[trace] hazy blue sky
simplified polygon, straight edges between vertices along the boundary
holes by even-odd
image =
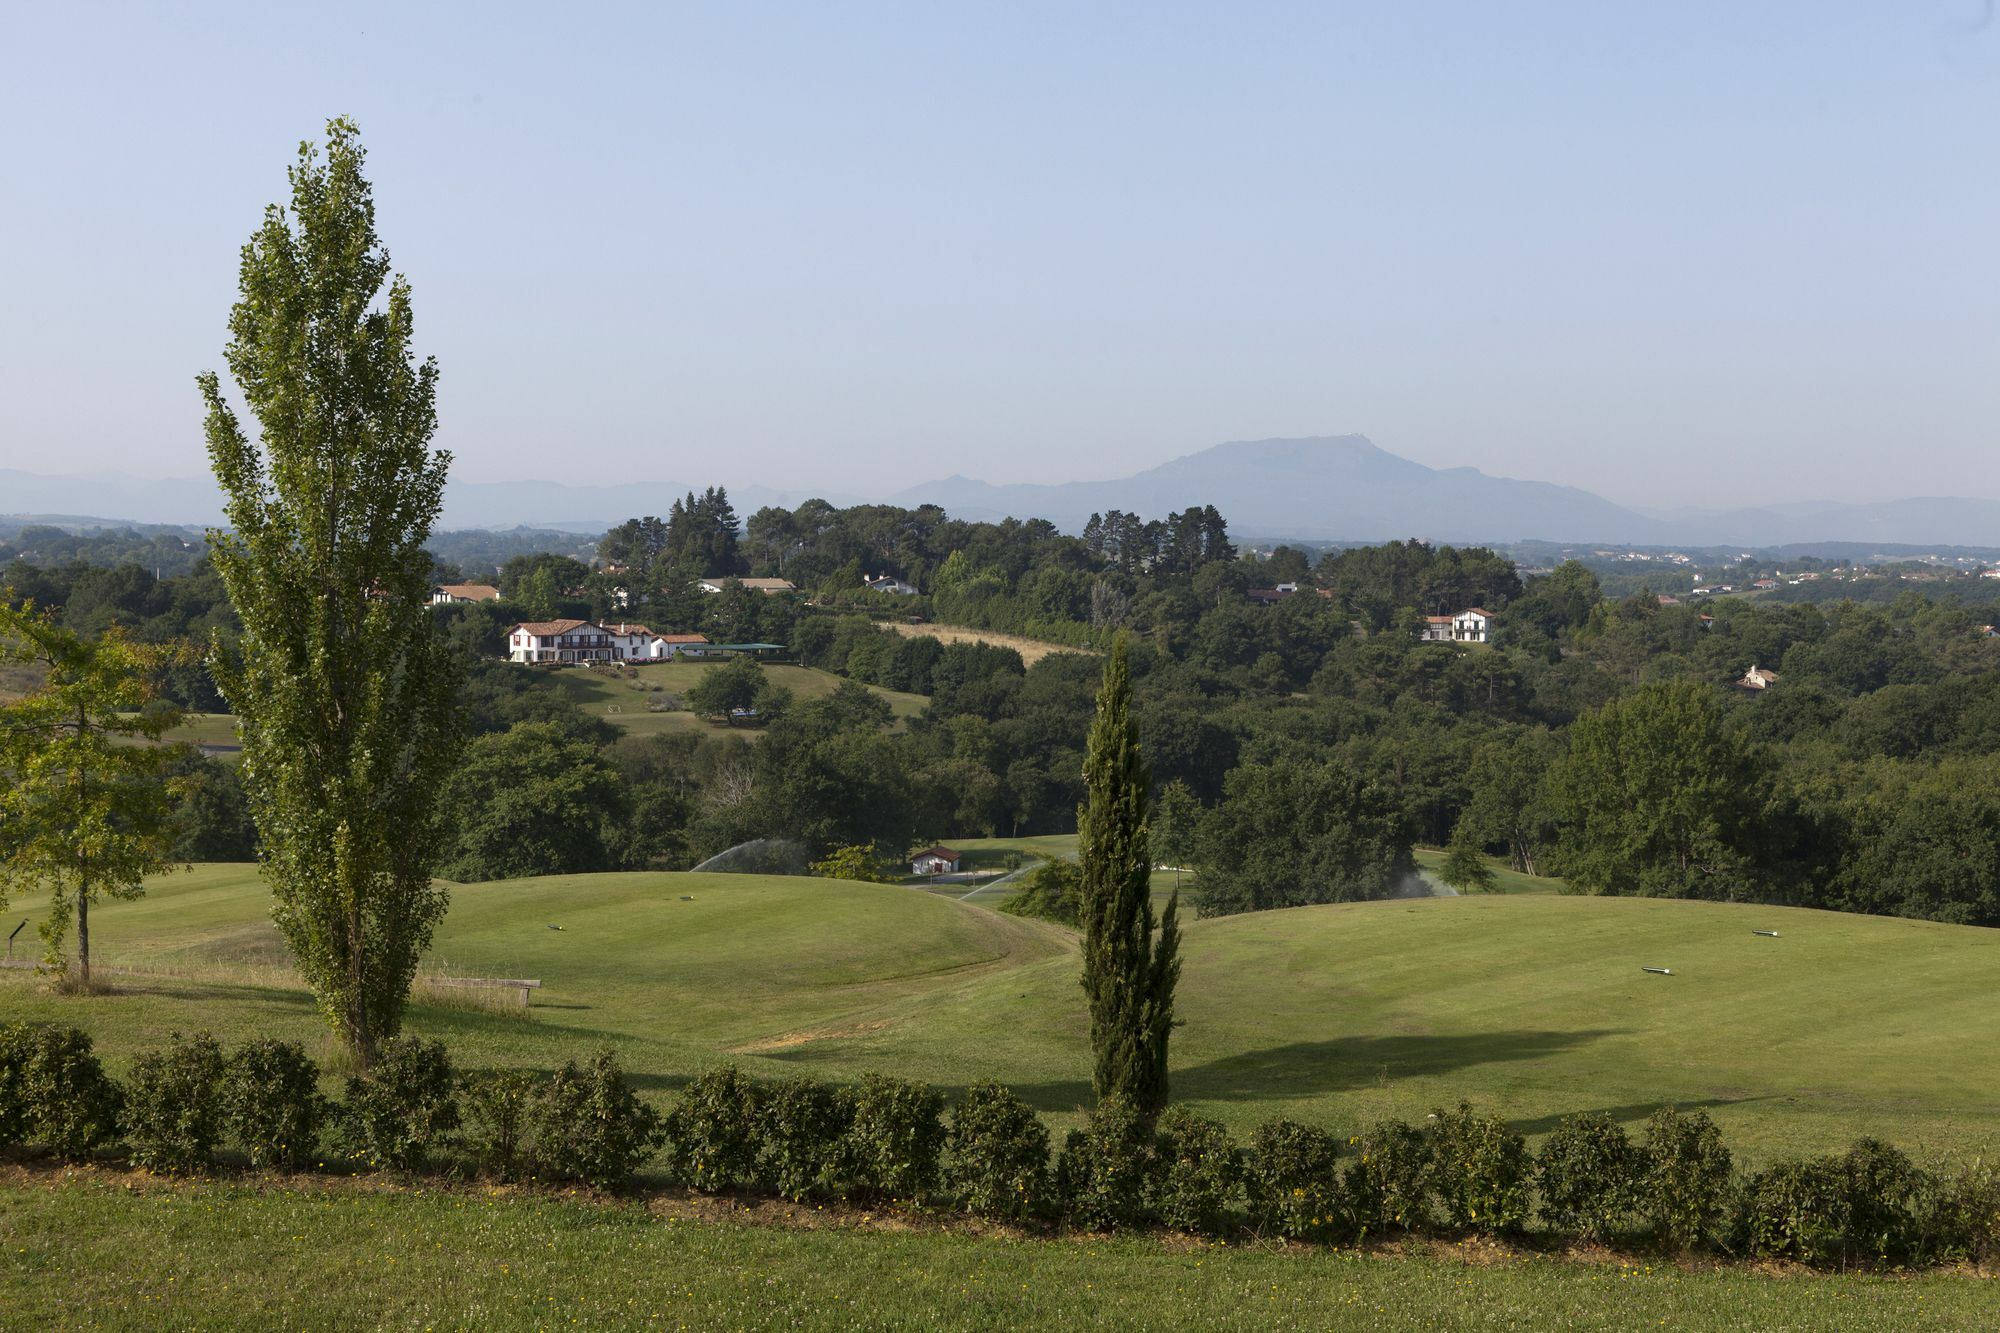
[[[1145,4],[111,5],[0,0],[0,466],[176,475],[203,470],[194,372],[219,365],[237,253],[300,141],[338,112],[357,117],[370,151],[383,236],[416,290],[420,345],[443,363],[442,435],[466,477],[759,481],[868,489],[960,471],[998,481],[1116,476],[1224,439],[1357,432],[1418,461],[1569,482],[1640,505],[2000,491],[2000,34],[1982,0]]]

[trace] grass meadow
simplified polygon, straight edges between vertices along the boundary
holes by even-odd
[[[176,1185],[76,1171],[63,1178],[0,1170],[0,1271],[7,1324],[23,1328],[479,1328],[613,1327],[875,1329],[1113,1328],[1539,1330],[1717,1329],[1958,1330],[1992,1326],[1992,1281],[1947,1273],[1908,1278],[1800,1275],[1776,1278],[1741,1269],[1691,1271],[1664,1264],[1504,1257],[1437,1246],[1417,1256],[1169,1244],[1149,1237],[1040,1240],[898,1225],[759,1225],[726,1217],[677,1215],[672,1204],[606,1203],[468,1189],[258,1188],[224,1182]]]

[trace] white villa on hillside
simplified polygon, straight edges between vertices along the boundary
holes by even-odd
[[[553,664],[619,660],[620,654],[612,636],[601,626],[580,619],[560,619],[540,622],[522,622],[512,627],[508,633],[509,660],[516,662]]]
[[[871,591],[901,595],[917,595],[919,590],[912,584],[889,575],[873,577],[864,576],[863,583]]]
[[[667,661],[684,655],[703,656],[711,644],[705,634],[656,634],[644,625],[628,623],[601,625],[575,618],[542,622],[525,622],[514,625],[508,632],[508,660],[520,663],[537,664],[611,663]]]
[[[1482,609],[1472,608],[1453,615],[1441,616],[1426,616],[1421,639],[1428,642],[1486,643],[1489,638],[1493,617]]]

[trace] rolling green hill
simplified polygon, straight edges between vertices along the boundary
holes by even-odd
[[[1707,1106],[1748,1156],[1832,1146],[1871,1132],[1915,1148],[1994,1142],[2000,1111],[2000,931],[1790,909],[1537,894],[1338,905],[1188,923],[1174,1057],[1174,1092],[1242,1128],[1279,1113],[1345,1126],[1382,1114],[1414,1117],[1464,1096],[1499,1110],[1532,1135],[1570,1111],[1601,1110],[1634,1122],[1663,1102]],[[418,1006],[411,1026],[450,1039],[468,1065],[550,1065],[583,1047],[611,1043],[646,1087],[674,1087],[698,1069],[729,1059],[757,1072],[849,1079],[873,1068],[928,1079],[952,1090],[983,1077],[1009,1081],[1048,1113],[1067,1113],[1089,1098],[1086,1029],[1074,941],[1066,932],[909,889],[820,880],[630,873],[461,886],[432,962],[459,975],[538,977],[545,983],[527,1017]],[[43,993],[26,973],[0,976],[0,1010],[88,1026],[117,1063],[179,1028],[320,1038],[309,999],[288,976],[262,891],[249,867],[206,867],[158,882],[149,898],[93,912],[100,962],[149,970],[114,977],[119,993],[75,1000]],[[15,902],[10,919],[37,914],[38,903]]]
[[[684,709],[670,712],[649,712],[647,702],[671,695],[681,696],[717,664],[708,662],[674,661],[620,669],[578,669],[555,672],[553,678],[581,709],[633,735],[652,735],[692,729],[754,737],[755,731],[730,730]],[[763,669],[770,681],[791,691],[798,702],[827,697],[843,683],[839,676],[812,668],[766,664]],[[887,699],[898,723],[920,713],[929,701],[923,696],[867,686],[870,691]]]

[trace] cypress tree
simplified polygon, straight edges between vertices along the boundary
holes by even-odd
[[[1090,1002],[1095,1090],[1100,1099],[1118,1097],[1149,1118],[1165,1107],[1168,1091],[1167,1061],[1175,985],[1179,976],[1177,892],[1162,915],[1157,944],[1151,905],[1148,813],[1149,776],[1131,714],[1128,657],[1125,635],[1114,642],[1098,697],[1085,768],[1086,802],[1079,812],[1084,971],[1081,980]]]

